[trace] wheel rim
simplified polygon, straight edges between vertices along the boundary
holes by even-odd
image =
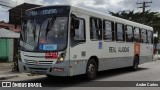
[[[90,77],[94,77],[95,75],[96,69],[94,65],[93,64],[89,64],[88,69],[88,74]]]

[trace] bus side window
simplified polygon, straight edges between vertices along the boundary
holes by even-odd
[[[141,43],[147,43],[148,42],[147,39],[147,30],[143,29],[141,29]]]
[[[91,17],[90,20],[90,39],[93,40],[102,40],[102,23],[101,19],[97,18],[95,18]]]
[[[136,42],[140,43],[140,29],[139,28],[135,28],[134,31],[134,42]]]
[[[106,41],[114,41],[114,22],[109,21],[105,20],[103,22],[103,39]]]
[[[124,34],[125,36],[124,28],[124,24],[118,23],[116,23],[116,40],[119,41],[125,41],[125,39]]]
[[[72,19],[71,32],[71,38],[77,41],[82,41],[86,40],[85,33],[85,20],[81,18],[74,18]]]
[[[148,42],[149,44],[153,44],[153,32],[148,30],[148,34],[147,32],[148,38]]]
[[[132,26],[128,26],[127,24],[126,29],[126,42],[133,42],[133,35],[134,37],[133,32],[133,27]]]

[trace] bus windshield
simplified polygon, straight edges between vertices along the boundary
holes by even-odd
[[[67,25],[68,17],[62,16],[64,17],[53,16],[51,17],[42,17],[30,18],[24,21],[22,25],[21,39],[20,42],[20,49],[26,51],[59,51],[65,49],[65,48],[67,45]]]

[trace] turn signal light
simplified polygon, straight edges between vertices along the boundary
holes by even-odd
[[[53,71],[62,72],[65,70],[62,68],[53,68]]]

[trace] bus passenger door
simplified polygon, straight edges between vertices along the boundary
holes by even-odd
[[[70,72],[70,76],[74,75],[83,74],[84,74],[86,69],[85,67],[86,53],[87,53],[86,50],[86,44],[85,46],[86,42],[85,27],[85,17],[84,15],[72,12],[71,16],[71,20],[69,21],[71,21],[70,36],[70,67],[71,65]]]

